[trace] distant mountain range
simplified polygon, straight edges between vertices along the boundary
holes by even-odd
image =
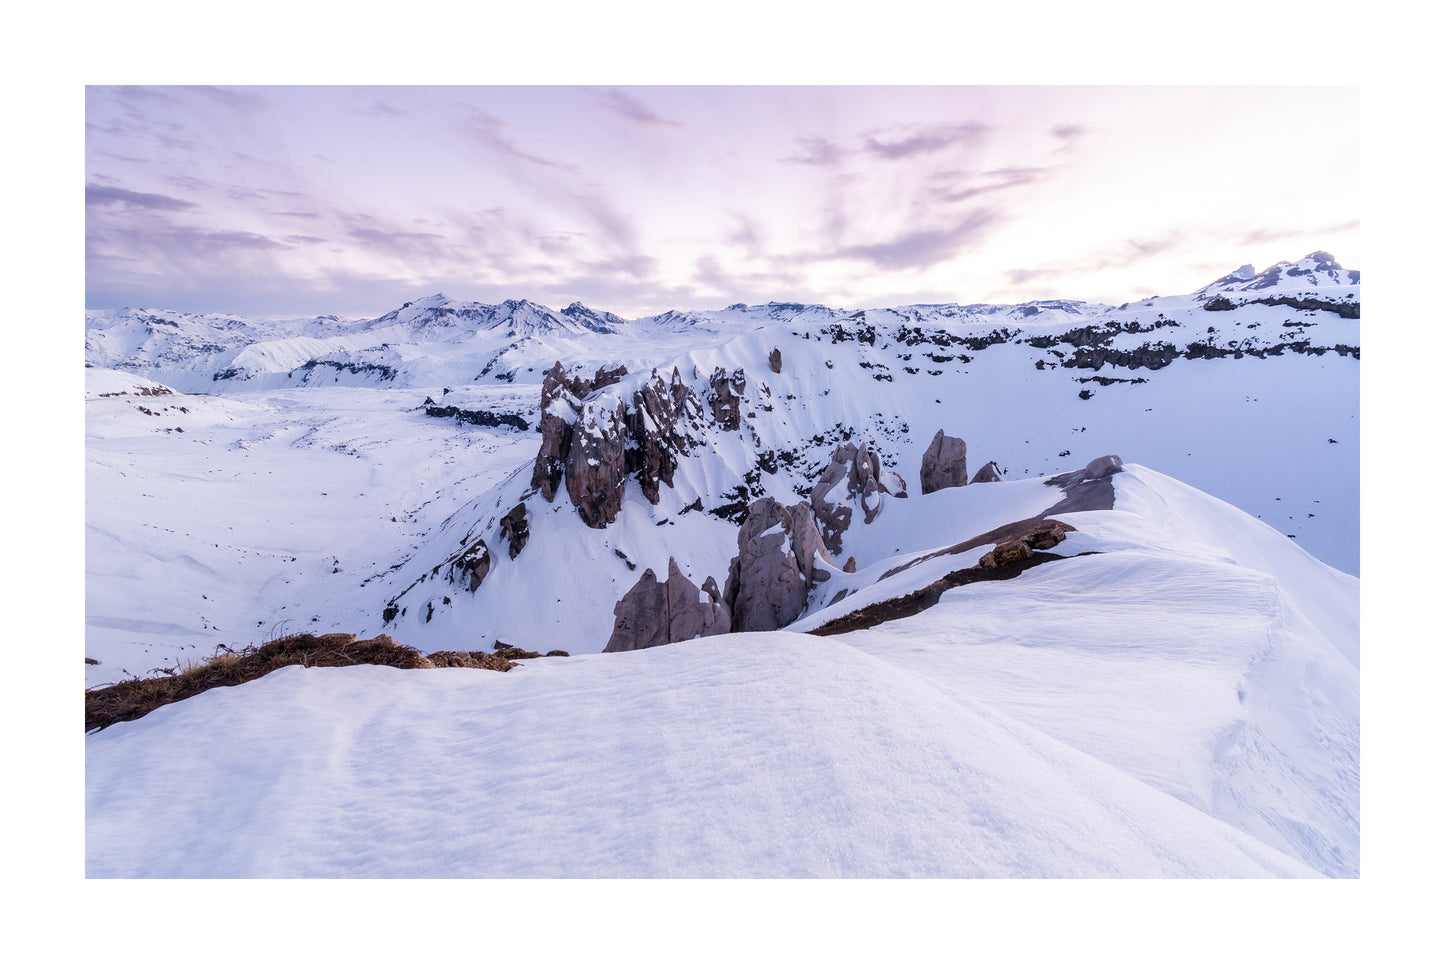
[[[384,634],[426,653],[568,652],[509,670],[292,667],[231,689],[213,690],[88,737],[88,872],[97,875],[561,876],[1353,876],[1359,874],[1359,274],[1318,253],[1257,272],[1248,265],[1193,292],[1109,306],[1076,301],[849,309],[781,302],[626,319],[587,307],[420,299],[373,319],[267,320],[138,309],[86,312],[86,674],[91,686],[296,631]],[[326,832],[287,835],[287,823],[244,816],[215,824],[234,794],[267,813],[305,814]],[[421,784],[438,812],[420,827],[412,820]]]

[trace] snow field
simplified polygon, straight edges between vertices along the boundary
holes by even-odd
[[[286,669],[232,691],[212,691],[88,739],[88,876],[542,876],[547,877],[1242,876],[1311,875],[1307,867],[1107,765],[1034,731],[1004,725],[992,712],[949,698],[930,683],[844,643],[780,633],[718,637],[637,653],[526,666],[512,672]]]

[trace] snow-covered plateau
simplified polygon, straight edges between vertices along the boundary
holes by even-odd
[[[373,319],[264,320],[132,308],[86,314],[86,686],[97,687],[293,632],[386,634],[425,653],[513,646],[570,656],[522,660],[513,670],[288,667],[239,686],[215,689],[86,735],[86,869],[89,877],[1351,877],[1360,875],[1359,275],[1320,253],[1258,273],[1247,267],[1191,293],[1114,306],[1069,301],[855,310],[777,303],[628,319],[575,304],[560,312],[522,301],[489,306],[432,296]]]

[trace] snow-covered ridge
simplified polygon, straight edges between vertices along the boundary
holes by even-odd
[[[560,311],[519,299],[490,305],[431,295],[370,320],[344,321],[331,315],[295,322],[259,321],[230,316],[130,309],[87,312],[86,365],[139,372],[189,392],[235,392],[348,384],[373,385],[382,379],[399,387],[491,381],[539,382],[555,358],[570,357],[624,364],[634,371],[663,364],[687,348],[713,346],[756,330],[930,331],[984,345],[1010,340],[1045,349],[1072,329],[1087,328],[1124,332],[1153,331],[1161,321],[1172,328],[1151,341],[1170,345],[1168,360],[1179,355],[1297,350],[1310,320],[1292,330],[1235,315],[1223,326],[1224,311],[1255,305],[1292,307],[1312,319],[1332,313],[1352,320],[1359,317],[1359,271],[1346,271],[1322,252],[1300,262],[1279,264],[1258,275],[1248,266],[1189,295],[1148,299],[1119,307],[1066,300],[1033,301],[1017,305],[913,305],[855,311],[795,303],[737,304],[718,310],[678,310],[631,320],[575,303]],[[1312,348],[1358,347],[1358,333],[1351,328],[1330,345],[1311,339]],[[1056,365],[1061,359],[1040,352],[1034,360]]]
[[[156,311],[88,315],[86,573],[87,683],[98,684],[294,630],[387,633],[424,651],[491,649],[496,641],[574,655],[508,672],[290,669],[231,690],[212,691],[87,738],[87,872],[93,875],[1355,876],[1359,871],[1359,600],[1358,559],[1359,280],[1315,256],[1263,278],[1244,271],[1188,294],[1111,307],[1070,301],[843,310],[782,302],[626,320],[576,304],[561,312],[517,300],[492,307],[433,296],[369,321],[318,318],[294,325]],[[842,635],[809,635],[858,612],[870,617]],[[660,624],[629,647],[623,616]],[[456,818],[482,808],[507,822]],[[245,758],[255,781],[226,767]]]
[[[826,640],[790,632],[721,635],[633,653],[531,663],[506,675],[464,670],[288,669],[232,690],[215,690],[88,738],[88,873],[97,876],[1295,876],[1359,874],[1358,672],[1344,652],[1357,634],[1357,585],[1233,508],[1134,463],[1116,477],[1116,509],[1067,514],[1066,557],[1010,580],[956,589],[923,614]],[[894,536],[924,547],[1032,510],[1058,496],[1037,480],[953,488],[890,506]],[[222,797],[222,761],[244,758],[264,777]],[[463,798],[489,810],[511,807],[507,823],[454,819]],[[422,819],[405,788],[430,787]],[[648,808],[637,809],[637,785],[649,785]],[[325,747],[330,765],[303,748]]]

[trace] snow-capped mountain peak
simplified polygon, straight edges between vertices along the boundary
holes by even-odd
[[[1321,293],[1333,296],[1358,299],[1358,294],[1348,291],[1360,284],[1360,271],[1343,268],[1328,252],[1317,251],[1296,262],[1281,261],[1258,273],[1252,265],[1246,264],[1195,293],[1196,301],[1229,294],[1263,297]]]

